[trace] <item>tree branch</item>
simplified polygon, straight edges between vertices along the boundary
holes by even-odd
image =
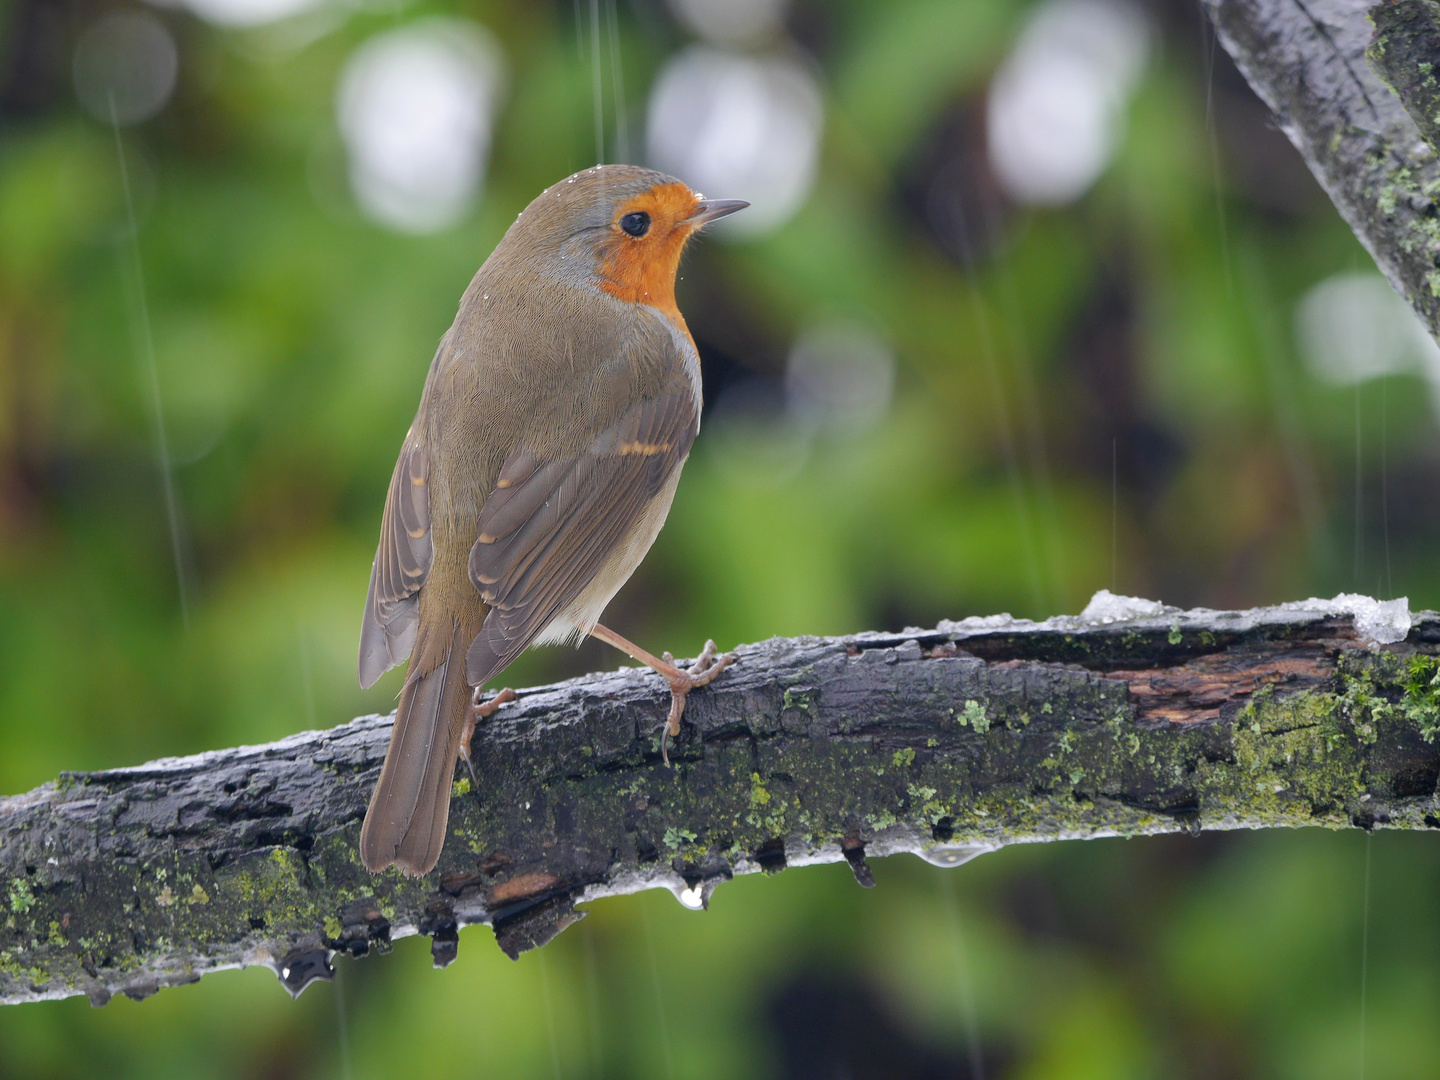
[[[1204,0],[1220,40],[1258,95],[1265,101],[1339,211],[1397,291],[1408,301],[1434,336],[1440,337],[1440,218],[1435,197],[1440,194],[1440,160],[1396,95],[1366,61],[1375,21],[1381,28],[1372,52],[1382,73],[1400,90],[1414,81],[1409,76],[1396,83],[1397,73],[1435,60],[1416,50],[1417,34],[1404,32],[1412,24],[1396,18],[1395,4],[1378,4],[1367,13],[1355,0]],[[1428,99],[1403,91],[1418,109]]]
[[[1428,741],[1440,724],[1440,616],[1382,619],[1368,600],[1358,621],[1333,604],[1313,601],[1290,608],[1231,613],[1159,609],[1138,619],[969,620],[922,632],[776,640],[741,648],[737,665],[691,699],[670,770],[659,763],[658,733],[669,699],[657,676],[629,669],[524,691],[477,734],[474,750],[482,791],[459,779],[446,848],[436,871],[420,880],[366,873],[355,852],[359,825],[389,737],[390,719],[376,716],[273,743],[95,773],[76,773],[0,804],[0,1001],[15,1002],[85,993],[98,1005],[118,991],[136,998],[221,968],[267,962],[294,992],[328,972],[335,951],[358,956],[410,932],[430,935],[437,964],[454,958],[459,926],[487,921],[509,955],[542,944],[581,915],[574,903],[664,885],[695,907],[732,874],[844,859],[870,885],[866,856],[910,851],[944,866],[1009,842],[1273,826],[1440,827],[1440,748]],[[1357,633],[1396,643],[1374,651],[1358,637]]]
[[[1392,0],[1370,8],[1370,19],[1376,30],[1366,54],[1372,68],[1396,94],[1432,150],[1440,146],[1440,85],[1436,78],[1435,67],[1440,61],[1440,6],[1433,0]]]

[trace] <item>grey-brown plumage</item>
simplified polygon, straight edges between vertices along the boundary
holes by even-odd
[[[360,684],[368,688],[386,669],[410,659],[389,749],[361,831],[361,859],[375,872],[394,862],[413,875],[430,871],[443,845],[453,773],[475,688],[494,677],[530,644],[573,640],[593,630],[605,605],[638,565],[662,525],[700,420],[699,358],[673,299],[674,274],[686,239],[702,224],[744,204],[708,203],[674,178],[629,166],[608,166],[579,173],[545,191],[527,207],[474,277],[432,363],[415,420],[407,434],[388,491],[361,635]]]

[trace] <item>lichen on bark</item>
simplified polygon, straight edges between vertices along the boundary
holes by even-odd
[[[1175,612],[1122,622],[975,620],[894,635],[776,640],[739,649],[740,663],[691,700],[670,769],[660,763],[658,733],[668,699],[657,677],[633,669],[525,691],[476,735],[477,792],[459,778],[449,837],[438,868],[423,879],[367,874],[355,853],[359,823],[388,739],[390,718],[368,717],[273,744],[76,775],[0,802],[0,996],[10,1002],[83,993],[99,1004],[117,992],[139,997],[219,968],[266,962],[293,991],[330,972],[334,956],[387,950],[394,936],[427,933],[438,964],[454,958],[461,926],[485,921],[511,956],[543,943],[583,914],[575,904],[650,887],[667,887],[696,905],[733,875],[843,858],[870,885],[867,857],[910,851],[943,866],[1004,844],[1099,836],[1279,826],[1438,827],[1440,620],[1417,617],[1406,639],[1376,651],[1358,639],[1350,618],[1325,605],[1241,613]]]
[[[1433,0],[1388,0],[1370,7],[1369,17],[1376,30],[1365,55],[1371,66],[1397,96],[1433,151],[1440,150],[1440,86],[1436,70],[1440,63],[1440,5]]]

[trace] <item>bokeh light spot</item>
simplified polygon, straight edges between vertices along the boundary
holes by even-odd
[[[326,0],[179,0],[182,5],[204,20],[220,26],[240,28],[261,26],[295,16],[320,6]]]
[[[649,102],[648,145],[652,163],[711,196],[747,198],[752,207],[714,227],[722,235],[758,235],[783,225],[803,204],[813,185],[823,116],[822,94],[812,74],[796,60],[780,56],[756,58],[696,45],[673,58],[659,75]]]
[[[164,25],[149,13],[122,11],[103,16],[83,33],[75,49],[73,68],[75,90],[82,107],[94,117],[106,123],[133,124],[152,117],[163,108],[174,90],[178,67],[177,45]]]
[[[781,30],[788,3],[784,0],[670,0],[669,5],[676,18],[691,31],[715,44],[744,44],[774,36]]]
[[[1297,340],[1309,368],[1318,378],[1334,384],[1350,385],[1393,374],[1419,373],[1430,383],[1437,413],[1440,417],[1440,349],[1413,312],[1380,274],[1371,272],[1348,272],[1332,275],[1310,289],[1297,304],[1295,319]]]
[[[789,356],[786,375],[787,410],[803,424],[820,428],[845,437],[853,437],[871,428],[883,418],[890,402],[895,376],[895,358],[889,346],[869,326],[850,320],[838,320],[814,327],[797,338]]]
[[[1018,203],[1057,205],[1070,203],[1085,193],[1104,171],[1122,135],[1124,106],[1144,66],[1149,49],[1149,26],[1142,12],[1127,0],[1051,0],[1039,7],[991,84],[987,115],[989,154],[997,178],[1006,195]]]
[[[493,116],[503,83],[504,61],[499,46],[482,26],[466,20],[435,18],[378,35],[361,46],[345,65],[337,100],[338,123],[349,154],[351,187],[363,211],[375,220],[397,230],[415,233],[435,232],[454,224],[467,212],[480,191],[490,148]]]

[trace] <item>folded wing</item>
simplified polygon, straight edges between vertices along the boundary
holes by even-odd
[[[413,428],[406,437],[391,480],[383,514],[380,540],[373,565],[362,628],[359,657],[359,682],[364,689],[370,687],[384,672],[406,660],[414,647],[418,612],[418,594],[430,571],[433,556],[428,486],[428,455]]]
[[[492,608],[466,655],[469,683],[480,685],[506,666],[579,598],[619,546],[627,542],[653,500],[688,454],[698,427],[694,396],[687,384],[636,403],[576,458],[545,460],[522,448],[508,456],[477,520],[478,537],[470,553],[469,574],[480,596]]]

